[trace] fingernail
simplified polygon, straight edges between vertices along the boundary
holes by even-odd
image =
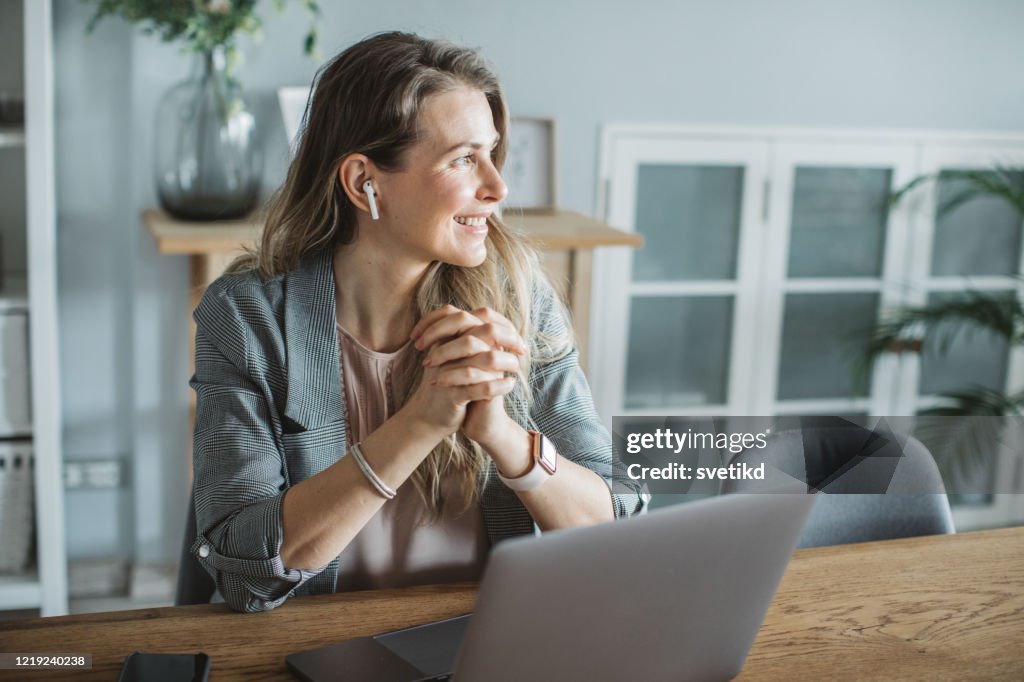
[[[425,358],[422,363],[423,368],[424,367],[428,367],[432,365],[432,362],[430,358]]]
[[[431,379],[430,385],[435,385],[438,383],[438,379],[436,378],[432,380]]]

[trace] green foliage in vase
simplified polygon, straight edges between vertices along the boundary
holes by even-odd
[[[207,53],[222,47],[227,57],[229,69],[239,60],[236,42],[238,34],[247,34],[258,40],[262,37],[262,21],[257,11],[260,0],[82,0],[96,8],[86,30],[91,32],[99,21],[108,16],[119,16],[131,23],[140,24],[144,33],[158,36],[165,42],[182,41],[190,52]],[[312,16],[312,23],[303,41],[303,50],[309,56],[317,58],[316,47],[318,37],[316,23],[320,17],[320,8],[316,0],[295,0],[303,5]],[[283,11],[287,0],[273,0],[272,4],[279,11]]]

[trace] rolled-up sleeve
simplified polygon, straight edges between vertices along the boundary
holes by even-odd
[[[539,431],[549,438],[560,455],[597,473],[608,486],[616,519],[644,512],[650,499],[648,493],[630,485],[630,492],[614,492],[612,474],[613,468],[612,443],[610,434],[598,416],[588,382],[579,364],[579,354],[573,346],[568,352],[555,354],[556,359],[549,362],[533,362],[529,379],[531,398],[530,416]],[[568,324],[564,310],[551,286],[542,280],[534,291],[533,323],[539,339],[548,339],[564,337]],[[620,475],[617,480],[629,482],[628,476]]]
[[[280,555],[283,533],[281,508],[289,484],[267,395],[251,377],[246,364],[246,344],[252,341],[233,302],[221,291],[210,287],[196,311],[195,374],[189,384],[196,391],[196,412],[193,453],[195,507],[197,534],[190,551],[213,578],[226,603],[236,611],[251,612],[270,610],[284,602],[300,585],[320,572],[285,568]]]

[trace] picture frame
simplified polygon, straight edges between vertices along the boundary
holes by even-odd
[[[504,203],[504,209],[526,212],[545,213],[555,212],[557,206],[555,144],[555,120],[547,117],[510,117],[508,150],[502,174],[508,189],[508,196]]]
[[[297,148],[300,128],[309,96],[311,92],[311,88],[307,86],[290,86],[279,88],[277,92],[279,105],[286,135],[289,143],[290,152],[294,155]]]

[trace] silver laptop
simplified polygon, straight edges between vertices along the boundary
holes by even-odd
[[[453,679],[457,682],[604,680],[726,680],[739,674],[815,500],[813,494],[730,494],[663,509],[641,516],[585,528],[549,532],[540,537],[513,539],[497,545],[489,557],[474,613],[446,620],[287,655],[287,667],[308,682],[342,681],[411,682]]]

